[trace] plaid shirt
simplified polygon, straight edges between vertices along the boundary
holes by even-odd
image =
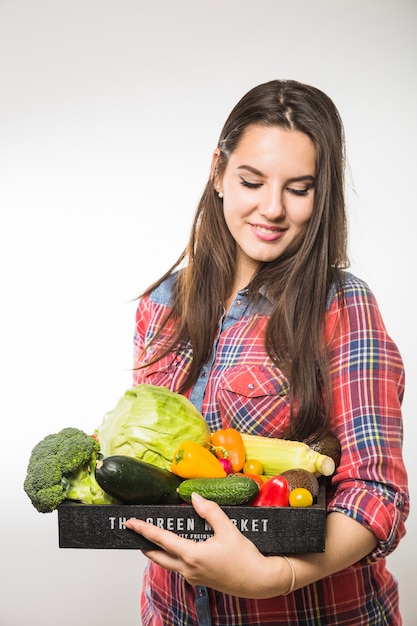
[[[210,589],[192,587],[178,574],[168,572],[150,563],[145,572],[142,594],[142,622],[144,626],[190,625],[247,626],[253,625],[354,626],[400,625],[397,582],[385,567],[385,557],[394,549],[405,532],[404,526],[409,507],[406,472],[402,457],[402,428],[401,405],[404,388],[404,374],[401,356],[386,330],[373,294],[365,284],[351,274],[345,273],[343,310],[335,291],[330,294],[326,316],[326,332],[330,350],[330,372],[333,391],[331,429],[341,441],[342,457],[328,495],[327,510],[342,512],[369,528],[378,538],[378,546],[368,557],[344,570],[285,596],[262,600],[249,600],[225,595]],[[265,298],[255,311],[248,303],[246,291],[241,291],[237,296],[228,314],[221,319],[210,362],[201,371],[199,379],[188,395],[204,416],[212,431],[232,426],[242,431],[265,436],[281,437],[289,418],[288,379],[273,363],[264,350],[264,333],[271,305]],[[138,302],[135,338],[135,366],[146,365],[134,373],[134,384],[147,383],[164,386],[176,392],[184,379],[192,355],[188,349],[171,354],[152,365],[146,366],[158,346],[142,351],[158,330],[168,312],[173,276],[151,294]]]

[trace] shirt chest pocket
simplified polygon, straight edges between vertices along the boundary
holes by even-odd
[[[223,427],[232,426],[244,432],[265,436],[281,436],[288,422],[290,412],[289,393],[289,382],[279,369],[271,366],[241,366],[228,368],[219,380],[218,397],[218,404]]]

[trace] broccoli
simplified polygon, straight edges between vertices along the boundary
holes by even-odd
[[[24,485],[24,489],[36,509],[42,513],[52,512],[62,502],[66,499],[73,500],[88,504],[106,504],[115,503],[114,499],[103,491],[95,479],[95,471],[96,463],[100,455],[100,444],[95,438],[76,428],[69,427],[63,429],[57,433],[48,435],[33,448],[29,461]]]

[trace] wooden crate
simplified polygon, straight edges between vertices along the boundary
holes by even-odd
[[[181,536],[197,541],[202,541],[213,535],[212,530],[204,520],[198,516],[191,505],[87,505],[65,501],[58,508],[59,542],[60,548],[107,549],[139,549],[156,548],[156,546],[125,527],[126,520],[134,516],[172,531]],[[269,507],[227,506],[221,507],[243,534],[247,537],[265,554],[320,552],[325,550],[325,488],[322,483],[317,502],[310,507]]]

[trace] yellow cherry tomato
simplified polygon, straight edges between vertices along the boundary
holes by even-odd
[[[259,461],[255,459],[251,460],[248,460],[244,463],[243,470],[242,470],[244,474],[250,474],[261,475],[264,473],[264,469],[263,464]]]
[[[289,505],[293,507],[307,507],[313,505],[313,497],[310,491],[304,488],[296,488],[291,491],[289,495]]]

